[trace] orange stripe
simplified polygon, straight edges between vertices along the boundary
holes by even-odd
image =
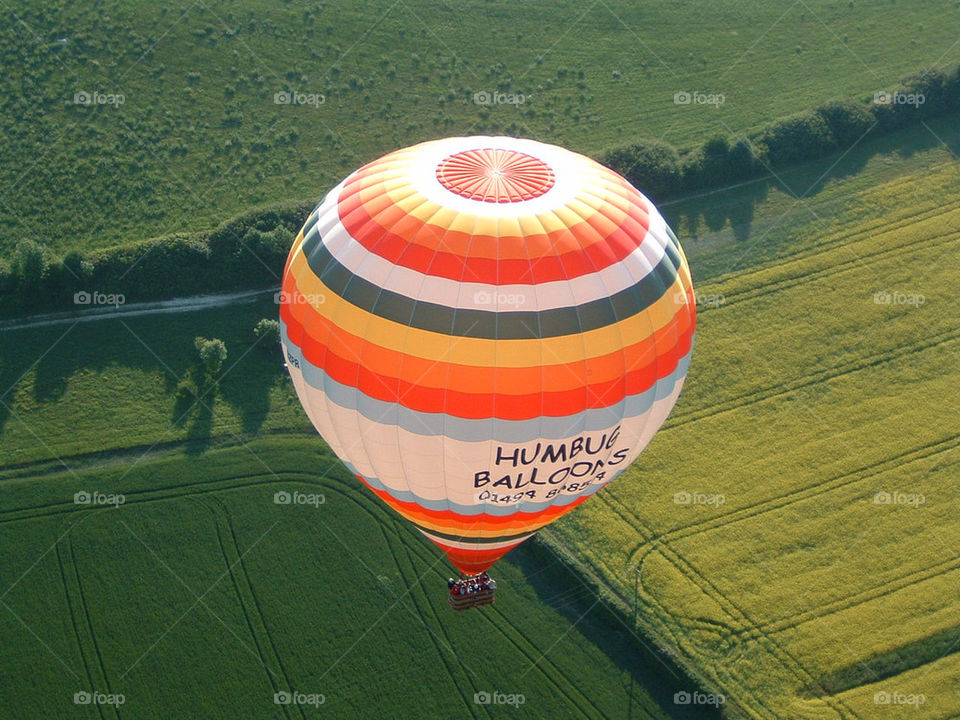
[[[450,561],[460,572],[470,575],[475,575],[486,571],[501,558],[520,543],[508,547],[492,550],[468,550],[446,546],[437,540],[428,536],[428,538],[442,550]]]
[[[292,304],[288,327],[302,329],[300,346],[306,358],[318,368],[321,360],[331,354],[342,362],[359,363],[372,375],[381,377],[387,385],[400,382],[426,387],[478,393],[524,394],[532,387],[539,387],[545,392],[562,391],[593,386],[599,387],[624,377],[625,371],[653,358],[659,348],[669,347],[673,338],[690,334],[693,317],[685,309],[693,306],[692,291],[688,291],[688,305],[679,307],[672,320],[651,336],[613,352],[574,363],[547,364],[531,367],[470,366],[414,356],[373,343],[339,328],[305,304]]]
[[[647,391],[658,380],[672,373],[680,359],[690,351],[693,329],[689,329],[677,337],[672,331],[655,338],[653,348],[630,358],[636,366],[621,377],[569,389],[508,394],[455,389],[451,387],[430,387],[375,373],[363,364],[340,357],[327,346],[307,338],[301,346],[305,359],[341,384],[356,388],[370,397],[388,402],[399,402],[405,407],[422,412],[443,412],[465,418],[479,419],[494,417],[507,420],[521,420],[542,415],[555,416],[569,416],[591,408],[609,407],[625,397]],[[287,314],[283,318],[293,337],[297,337],[299,325]],[[573,372],[585,372],[586,361],[566,365]],[[524,390],[540,387],[537,383],[525,386]],[[677,342],[671,346],[663,347],[675,337]],[[397,355],[396,363],[406,356]]]
[[[501,284],[535,284],[569,279],[598,271],[624,258],[644,241],[649,227],[649,217],[643,204],[634,205],[619,222],[595,211],[590,216],[559,231],[518,236],[491,236],[466,233],[438,227],[415,218],[393,204],[389,198],[379,195],[366,201],[344,189],[338,206],[341,222],[352,237],[369,251],[396,264],[427,274],[460,281],[474,279]]]
[[[403,174],[386,173],[383,166],[375,163],[358,171],[347,180],[340,194],[338,205],[342,222],[356,238],[351,228],[369,224],[367,230],[377,236],[387,229],[408,243],[421,246],[432,253],[442,248],[444,252],[463,257],[529,261],[531,246],[546,249],[544,254],[561,255],[570,252],[582,252],[590,245],[604,241],[612,229],[619,228],[632,220],[645,229],[648,225],[648,211],[642,196],[620,177],[605,169],[601,176],[585,183],[582,192],[574,197],[567,208],[558,208],[558,212],[566,212],[576,219],[557,231],[517,235],[505,234],[491,237],[450,230],[427,219],[430,214],[409,212],[402,201],[418,195],[411,186],[397,187],[396,182]],[[536,215],[514,219],[510,222],[528,219],[539,225]],[[420,195],[426,207],[441,209]],[[599,221],[591,220],[594,215],[601,217]],[[579,217],[570,210],[576,208]]]
[[[501,516],[482,513],[475,515],[463,515],[450,510],[437,511],[425,508],[413,502],[402,501],[393,497],[389,492],[372,487],[362,476],[357,475],[358,479],[387,504],[406,519],[425,528],[448,534],[461,534],[467,537],[488,538],[506,537],[528,532],[533,532],[549,524],[590,497],[582,496],[567,505],[554,505],[535,513],[519,511],[511,515]]]

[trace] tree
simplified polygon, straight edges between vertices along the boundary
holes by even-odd
[[[826,103],[815,111],[826,123],[840,148],[845,149],[850,147],[861,138],[874,122],[874,117],[864,104],[852,101],[837,100]]]
[[[68,252],[63,258],[61,265],[61,273],[62,279],[67,287],[79,287],[89,278],[93,271],[93,267],[90,261],[86,259],[80,251],[74,249]]]
[[[948,108],[953,109],[960,107],[960,63],[949,72],[945,73],[944,84],[944,91],[946,103]]]
[[[681,176],[678,151],[672,146],[658,141],[641,142],[607,151],[600,160],[603,164],[624,176],[629,182],[651,198],[656,199],[671,195],[679,189]]]
[[[18,242],[15,248],[12,266],[13,273],[18,279],[21,286],[28,289],[35,289],[43,277],[46,265],[42,246],[32,240],[28,239]]]
[[[280,326],[277,320],[269,318],[263,318],[259,320],[254,328],[254,334],[258,341],[263,339],[265,345],[269,346],[280,342]]]
[[[782,167],[791,163],[800,162],[822,157],[837,149],[835,139],[823,117],[813,111],[798,113],[776,121],[769,125],[759,134],[758,143],[762,148],[767,163],[774,167]]]
[[[219,372],[227,356],[227,350],[225,345],[221,339],[209,339],[197,336],[195,339],[195,347],[199,355],[200,360],[204,368],[209,379],[213,379]]]
[[[743,178],[734,174],[729,159],[731,148],[727,137],[721,135],[712,137],[705,142],[701,151],[702,182],[706,186],[712,186],[736,181]]]

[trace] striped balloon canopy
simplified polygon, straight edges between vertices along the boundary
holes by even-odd
[[[695,306],[688,265],[676,238],[652,203],[622,177],[583,155],[528,139],[476,136],[441,139],[397,150],[357,170],[329,192],[307,219],[288,256],[281,292],[282,345],[299,399],[317,430],[352,474],[442,549],[457,568],[470,575],[484,571],[509,550],[590,497],[623,472],[650,441],[676,402],[687,370],[694,338]]]

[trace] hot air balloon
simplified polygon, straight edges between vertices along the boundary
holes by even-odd
[[[352,173],[328,193],[307,219],[290,252],[283,275],[280,312],[283,351],[298,397],[316,429],[354,476],[441,548],[462,576],[451,584],[451,602],[464,582],[485,594],[487,570],[504,554],[605,487],[636,459],[672,410],[683,385],[694,342],[695,301],[687,263],[676,237],[652,203],[621,176],[579,153],[528,139],[476,136],[434,140],[392,152]]]

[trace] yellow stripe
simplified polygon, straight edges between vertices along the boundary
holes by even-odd
[[[682,303],[676,302],[677,293],[684,294],[691,285],[689,270],[684,262],[674,283],[660,299],[644,311],[620,322],[580,334],[529,340],[494,340],[452,336],[411,327],[385,319],[362,310],[342,299],[314,275],[299,247],[289,269],[300,292],[311,299],[310,308],[346,331],[383,347],[428,360],[438,360],[471,366],[531,367],[545,364],[574,363],[593,357],[608,354],[645,339],[671,321]]]

